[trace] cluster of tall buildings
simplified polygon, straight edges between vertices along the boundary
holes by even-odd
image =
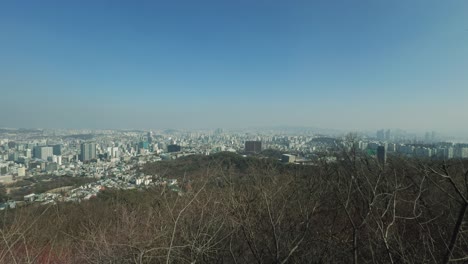
[[[52,159],[53,155],[53,147],[47,146],[38,146],[33,149],[34,154],[33,156],[38,159],[47,160]]]
[[[66,131],[61,134],[50,132],[14,135],[14,133],[0,134],[0,164],[3,171],[7,170],[8,174],[23,175],[26,168],[26,175],[40,175],[44,173],[54,173],[58,175],[83,175],[87,169],[104,164],[112,164],[120,162],[127,162],[131,159],[142,159],[147,156],[163,159],[176,158],[186,155],[199,154],[207,155],[222,151],[236,152],[244,154],[252,154],[259,153],[265,149],[272,149],[287,155],[281,158],[288,163],[299,163],[306,160],[311,160],[319,156],[331,157],[345,148],[355,147],[377,158],[381,164],[385,164],[388,155],[404,155],[414,157],[449,159],[454,158],[468,158],[468,144],[458,144],[434,142],[437,138],[435,133],[428,133],[419,136],[417,141],[410,139],[413,135],[397,130],[382,129],[376,132],[377,139],[373,135],[369,137],[363,136],[359,141],[348,144],[346,138],[326,135],[307,134],[295,134],[287,132],[268,131],[264,132],[250,131],[244,133],[240,132],[230,132],[219,129],[208,131],[190,131],[162,130],[155,134],[145,131]],[[1,164],[8,164],[7,168]]]
[[[53,146],[37,146],[33,148],[33,157],[40,160],[49,161],[60,160],[61,156],[61,145],[55,145]],[[80,147],[80,151],[79,160],[83,162],[94,160],[97,158],[96,151],[96,143],[92,143],[86,142],[88,143],[82,143]]]
[[[377,140],[384,141],[388,141],[392,140],[392,134],[390,129],[386,129],[388,130],[380,129],[382,130],[378,130],[376,134]]]
[[[377,131],[376,136],[376,140],[363,140],[359,141],[357,147],[362,150],[370,150],[375,153],[378,152],[378,147],[383,146],[386,152],[412,157],[427,158],[446,159],[459,158],[463,159],[468,158],[468,144],[459,143],[455,144],[450,142],[438,142],[439,138],[435,132],[427,132],[421,137],[414,136],[413,140],[408,139],[404,140],[394,138],[392,132],[389,130],[382,129]]]
[[[417,134],[408,134],[405,132],[401,130],[391,132],[393,131],[389,129],[381,129],[376,131],[376,139],[379,141],[387,141],[385,142],[394,141],[401,141],[406,139],[406,140],[410,139],[414,141],[423,142],[427,144],[436,143],[438,142],[439,138],[436,132],[435,131],[427,132],[422,136]]]
[[[58,145],[48,146],[34,146],[32,156],[37,159],[46,160],[50,160],[55,156],[59,156],[62,154],[61,149],[61,145],[57,144]],[[28,148],[26,151],[26,157],[30,158]]]

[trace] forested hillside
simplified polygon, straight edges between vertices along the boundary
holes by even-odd
[[[379,165],[373,158],[346,153],[335,163],[320,162],[305,166],[283,164],[274,159],[246,158],[233,154],[222,153],[214,156],[193,156],[171,161],[164,161],[146,165],[143,169],[144,174],[155,174],[178,179],[181,185],[181,192],[177,193],[163,186],[146,190],[104,191],[95,199],[79,203],[63,203],[47,206],[32,206],[3,211],[1,219],[0,263],[354,263],[444,263],[468,260],[468,239],[465,215],[468,203],[468,163],[460,161],[438,162],[399,158],[391,158],[385,166]]]

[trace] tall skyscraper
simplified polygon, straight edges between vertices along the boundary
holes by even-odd
[[[26,149],[24,152],[25,157],[30,158],[32,157],[32,153],[31,149]]]
[[[54,145],[53,148],[53,155],[62,155],[62,145],[58,144],[56,145]]]
[[[89,161],[95,159],[96,159],[96,143],[82,143],[81,146],[81,150],[80,159],[82,162]]]
[[[385,165],[386,161],[386,151],[385,146],[378,146],[377,149],[377,157],[378,161],[382,166]]]
[[[147,141],[148,143],[152,143],[153,135],[153,134],[150,130],[147,134]]]
[[[112,147],[111,150],[111,157],[114,158],[119,158],[119,148],[117,147]]]
[[[385,138],[385,130],[381,129],[382,130],[378,130],[376,134],[378,140],[384,140]]]
[[[141,142],[139,142],[138,147],[140,149],[149,149],[149,142],[143,141]]]
[[[392,140],[391,131],[389,128],[387,131],[386,129],[385,136],[385,140],[388,142]]]

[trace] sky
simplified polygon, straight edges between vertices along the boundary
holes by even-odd
[[[100,1],[96,0],[70,1],[56,0],[26,1],[0,0],[0,127],[123,129],[192,128],[231,128],[285,126],[317,127],[350,130],[371,130],[383,128],[398,128],[416,131],[468,132],[468,6],[468,0],[354,0],[294,1],[259,0],[213,1],[206,0],[188,1]]]

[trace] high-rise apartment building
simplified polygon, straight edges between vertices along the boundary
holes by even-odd
[[[378,146],[377,149],[377,159],[378,161],[382,166],[385,165],[386,161],[386,151],[385,146]]]
[[[442,147],[437,149],[437,154],[438,158],[443,159],[450,159],[454,158],[454,148],[452,147]]]
[[[153,134],[150,130],[147,134],[147,141],[148,143],[152,143],[153,138]]]
[[[111,157],[114,158],[119,158],[119,148],[117,147],[112,147],[111,150]]]
[[[92,160],[96,159],[96,143],[82,143],[81,146],[80,160],[83,162]]]

